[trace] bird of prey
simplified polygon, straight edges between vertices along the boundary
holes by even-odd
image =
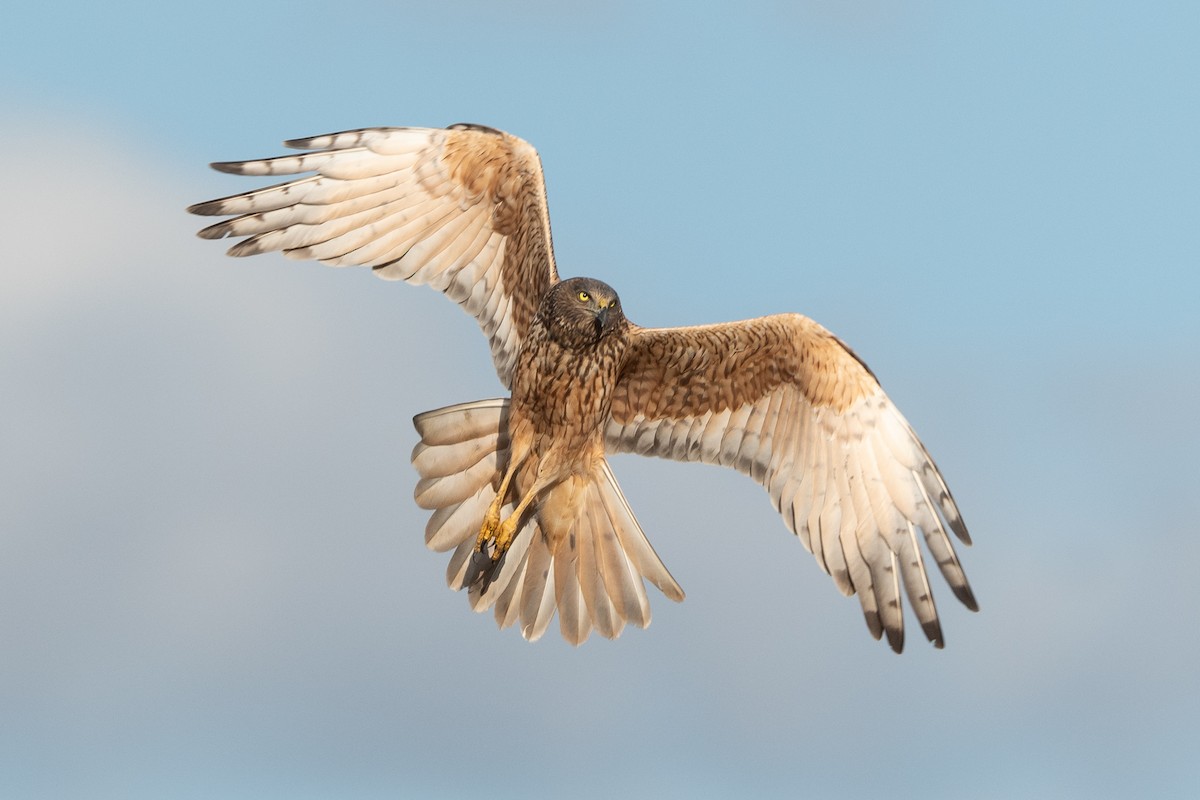
[[[463,306],[487,335],[497,374],[512,396],[445,407],[415,416],[416,503],[432,511],[425,542],[436,551],[453,551],[446,576],[452,589],[466,588],[474,610],[492,609],[501,628],[517,623],[529,641],[542,637],[556,611],[563,638],[578,645],[593,631],[614,639],[627,622],[645,628],[651,617],[644,579],[676,602],[685,596],[644,535],[605,458],[620,451],[730,466],[762,484],[785,522],[845,595],[857,595],[870,633],[900,653],[904,640],[902,589],[928,641],[941,648],[943,640],[920,539],[957,598],[972,611],[978,608],[946,529],[971,543],[956,504],[928,452],[864,363],[841,340],[809,318],[793,313],[720,324],[675,328],[643,328],[630,321],[615,290],[591,278],[559,279],[553,252],[542,166],[536,150],[521,138],[481,125],[457,124],[445,129],[375,127],[289,141],[302,154],[211,165],[221,172],[254,176],[301,176],[266,188],[194,205],[192,214],[232,217],[200,230],[201,238],[244,237],[228,253],[242,257],[272,251],[333,266],[368,266],[381,278],[431,286]]]

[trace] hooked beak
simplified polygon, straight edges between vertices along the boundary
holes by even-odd
[[[595,314],[601,328],[602,329],[606,328],[608,324],[609,311],[610,311],[609,307],[606,305],[600,308]]]

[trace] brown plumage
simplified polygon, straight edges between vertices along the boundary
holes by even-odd
[[[973,611],[977,607],[946,530],[970,543],[961,515],[931,458],[866,366],[837,338],[808,318],[793,313],[717,325],[667,329],[640,328],[626,319],[615,291],[588,277],[559,280],[553,256],[542,169],[535,150],[520,138],[482,126],[458,125],[445,129],[369,128],[286,143],[313,152],[268,160],[214,164],[218,170],[246,175],[315,175],[191,207],[194,214],[235,216],[200,231],[202,237],[248,236],[230,249],[231,256],[273,251],[338,266],[369,266],[384,278],[431,285],[461,304],[487,334],[496,370],[512,398],[461,404],[416,416],[421,441],[413,452],[418,504],[433,511],[425,536],[433,550],[453,550],[446,577],[453,588],[465,588],[475,610],[492,608],[501,627],[519,622],[526,639],[540,638],[556,611],[564,638],[578,645],[593,629],[612,639],[628,621],[645,628],[651,617],[643,579],[676,601],[684,595],[645,537],[614,479],[605,454],[627,452],[730,466],[764,485],[784,520],[844,593],[858,595],[870,632],[899,652],[903,645],[902,585],[926,637],[940,648],[943,639],[919,541],[920,537],[956,596]]]

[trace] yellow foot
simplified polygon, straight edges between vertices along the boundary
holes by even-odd
[[[475,548],[475,552],[483,552],[484,547],[487,543],[496,539],[498,531],[500,527],[500,509],[498,505],[492,504],[485,514],[477,540]]]
[[[511,546],[516,534],[517,524],[517,516],[515,513],[501,524],[495,534],[495,546],[491,555],[493,561],[499,561]]]

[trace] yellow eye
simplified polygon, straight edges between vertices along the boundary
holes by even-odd
[[[585,291],[580,291],[577,296],[580,302],[586,302],[590,300],[590,295]]]

